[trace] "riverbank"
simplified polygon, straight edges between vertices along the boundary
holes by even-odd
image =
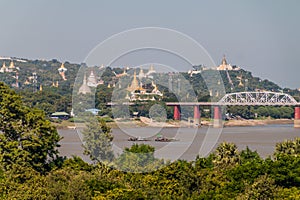
[[[230,120],[225,122],[224,125],[225,126],[231,127],[240,126],[260,126],[274,124],[292,124],[295,122],[291,119],[266,119],[260,120],[254,119],[256,120]]]
[[[117,128],[121,126],[130,128],[130,127],[134,128],[135,127],[172,127],[176,128],[181,127],[189,127],[194,126],[194,124],[187,121],[182,120],[180,121],[171,120],[166,122],[160,122],[154,121],[149,118],[144,117],[140,117],[140,119],[132,120],[116,120],[112,122],[108,122],[107,124],[112,128]],[[244,120],[234,120],[224,121],[224,127],[228,127],[251,126],[261,126],[273,124],[292,124],[294,123],[292,119],[265,119],[257,120],[259,119],[252,120],[248,120],[242,119]],[[64,121],[61,123],[53,123],[54,126],[58,129],[67,129],[84,128],[86,124],[82,123],[76,123],[76,125],[72,122]],[[207,120],[203,120],[202,122],[201,120],[201,126],[210,126],[212,125],[212,121]]]
[[[258,119],[248,120],[242,119],[244,120],[234,120],[224,121],[224,125],[225,127],[246,126],[260,126],[274,124],[292,124],[295,122],[291,119]],[[189,127],[195,125],[192,123],[190,123],[186,121],[178,121],[158,122],[154,122],[150,119],[145,117],[141,117],[141,122],[145,124],[145,126],[154,127]],[[204,120],[200,122],[202,126],[210,126],[214,123],[210,120]]]

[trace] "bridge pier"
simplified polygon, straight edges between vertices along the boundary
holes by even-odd
[[[214,114],[213,127],[216,128],[221,128],[223,124],[222,120],[221,107],[219,106],[214,106]]]
[[[295,107],[294,112],[295,110],[294,119],[294,127],[296,128],[300,128],[300,107]]]
[[[174,108],[174,120],[180,120],[180,114],[181,116],[180,111],[180,106],[179,105],[175,105]]]
[[[194,125],[200,125],[200,120],[201,114],[199,109],[199,105],[195,105],[194,108]]]

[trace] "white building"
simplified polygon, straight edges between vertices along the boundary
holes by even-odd
[[[224,54],[221,64],[221,66],[220,64],[217,68],[217,70],[223,71],[222,70],[224,71],[225,70],[231,71],[232,70],[239,70],[242,68],[235,66],[231,66],[231,65],[227,63],[225,56]]]

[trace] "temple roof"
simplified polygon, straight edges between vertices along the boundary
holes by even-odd
[[[222,62],[221,64],[223,65],[227,65],[227,63],[225,55],[223,55]]]
[[[59,67],[58,71],[67,71],[67,68],[64,67],[64,63],[62,63],[60,69]]]
[[[136,76],[136,71],[134,71],[134,77],[131,83],[131,85],[126,89],[131,92],[132,92],[138,89],[139,87],[139,83]]]

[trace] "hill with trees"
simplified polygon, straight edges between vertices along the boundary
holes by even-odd
[[[95,90],[95,108],[100,109],[100,115],[106,115],[113,117],[111,110],[106,104],[111,101],[113,91],[117,90],[114,86],[119,84],[119,80],[122,80],[117,76],[123,73],[124,69],[107,67],[101,68],[96,66],[88,67],[84,64],[75,64],[64,61],[64,66],[67,70],[65,73],[67,80],[63,80],[58,71],[62,63],[55,59],[47,61],[43,60],[13,59],[15,68],[8,72],[4,72],[0,73],[0,81],[4,82],[16,91],[17,93],[22,95],[24,103],[31,108],[37,108],[43,110],[49,117],[53,112],[60,111],[70,113],[72,108],[72,101],[73,89],[79,87],[82,83],[83,75],[82,73],[77,77],[78,70],[81,68],[88,76],[92,69],[95,75],[104,84],[99,84]],[[169,80],[170,73],[159,73],[153,74],[152,81],[161,80],[157,85],[158,89],[164,94],[162,100],[156,103],[164,105],[164,102],[179,101],[178,96],[186,99],[194,95],[198,101],[210,101],[211,97],[216,95],[213,91],[209,91],[203,78],[204,72],[207,79],[215,79],[214,75],[210,75],[211,70],[207,70],[200,73],[191,75],[186,72],[175,73],[171,73],[174,87],[178,87],[181,83],[182,90],[177,96],[169,89],[167,84]],[[273,82],[252,76],[252,73],[242,69],[237,71],[219,71],[222,79],[220,82],[224,84],[226,92],[254,91],[258,90],[265,91],[283,92],[292,95],[295,99],[299,101],[300,94],[298,90],[294,89],[282,88]],[[238,107],[229,107],[227,111],[233,115],[239,115],[244,118],[254,118],[256,112],[259,117],[290,118],[293,116],[293,111],[288,108],[266,107]],[[130,113],[139,112],[141,116],[148,116],[148,106],[141,107],[136,106],[130,109]],[[130,84],[134,70],[126,70],[130,76],[124,76],[123,85]],[[1,67],[4,63],[9,70],[11,59],[0,60]],[[173,110],[166,108],[168,118],[172,118]],[[82,98],[89,98],[94,99],[93,95],[82,95]],[[183,79],[187,81],[188,89],[184,89]],[[143,79],[145,83],[151,84],[151,80]],[[209,117],[210,113],[201,112],[206,116],[203,117]],[[140,70],[138,67],[135,72],[138,74]],[[221,94],[216,98],[222,98]],[[85,107],[81,109],[91,109]],[[149,105],[153,104],[150,100]]]

